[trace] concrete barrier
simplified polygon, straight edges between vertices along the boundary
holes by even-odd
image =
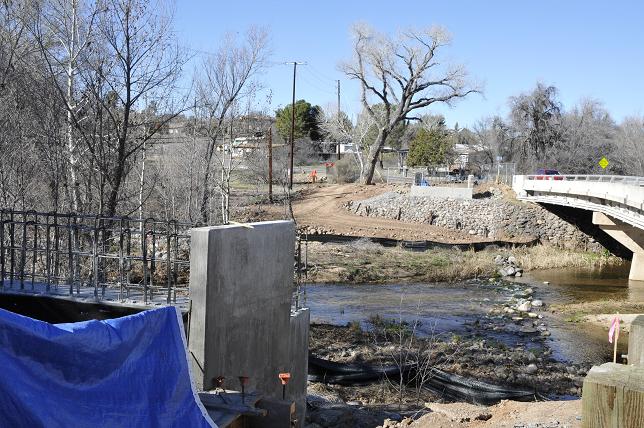
[[[298,415],[304,420],[308,342],[308,310],[302,310],[291,315],[295,232],[293,223],[288,220],[247,224],[196,228],[191,231],[190,284],[191,310],[188,342],[193,370],[199,389],[213,389],[215,377],[224,376],[226,389],[240,389],[239,376],[249,376],[248,390],[255,390],[267,397],[281,399],[283,390],[277,374],[291,371],[292,377],[287,388],[288,398],[296,402]]]
[[[420,186],[412,185],[410,193],[411,196],[420,197],[442,198],[465,199],[472,199],[473,195],[473,189],[464,187],[450,187],[428,186]]]

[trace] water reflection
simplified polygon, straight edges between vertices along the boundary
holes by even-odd
[[[587,302],[610,299],[622,300],[641,299],[641,287],[636,287],[631,291],[628,278],[629,270],[629,263],[623,265],[589,269],[585,268],[576,268],[554,269],[532,272],[520,281],[525,282],[535,282],[539,284],[549,282],[548,286],[538,289],[548,298],[552,299],[551,303],[568,303]]]

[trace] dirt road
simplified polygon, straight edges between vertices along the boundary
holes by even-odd
[[[365,218],[352,214],[343,207],[345,203],[352,200],[360,200],[372,197],[385,192],[397,189],[395,185],[374,185],[370,186],[353,184],[320,186],[304,198],[293,204],[294,213],[299,226],[306,226],[311,229],[322,230],[328,233],[360,237],[372,237],[402,240],[428,240],[445,243],[465,243],[491,241],[490,239],[478,237],[473,238],[465,232],[451,230],[426,224],[404,222],[390,219],[373,217]]]

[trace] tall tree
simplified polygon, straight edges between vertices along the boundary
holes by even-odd
[[[443,165],[452,161],[454,156],[453,148],[454,141],[445,129],[437,128],[427,128],[423,127],[418,130],[409,147],[409,152],[406,163],[410,166],[434,166]]]
[[[253,98],[261,86],[257,79],[267,66],[270,53],[268,32],[260,28],[250,28],[246,33],[245,38],[240,41],[233,35],[228,35],[215,54],[204,60],[200,74],[196,76],[196,113],[203,125],[200,130],[209,140],[204,154],[203,171],[201,175],[202,192],[200,206],[201,220],[206,224],[210,219],[210,211],[209,207],[214,191],[218,189],[222,198],[222,222],[228,223],[228,203],[230,173],[232,169],[232,132],[228,142],[223,141],[227,121],[234,117],[235,105],[239,111]],[[220,180],[216,180],[214,172],[215,167],[223,174]]]
[[[295,102],[295,116],[294,139],[307,138],[313,141],[321,140],[322,134],[318,124],[322,116],[322,109],[318,106],[314,106],[302,99]],[[281,108],[276,111],[276,127],[280,136],[285,139],[290,139],[290,133],[291,127],[293,106],[290,104],[285,107]]]
[[[616,136],[616,150],[615,154],[624,168],[624,172],[629,175],[640,176],[644,176],[644,117],[633,116],[625,119],[622,123]]]
[[[557,99],[557,89],[553,86],[546,86],[539,82],[531,93],[526,93],[510,98],[510,114],[512,126],[517,134],[523,156],[522,160],[525,168],[533,167],[537,163],[545,160],[548,150],[558,143],[562,141],[563,135],[561,104]]]
[[[620,173],[620,162],[612,156],[616,149],[615,141],[617,126],[605,108],[596,100],[587,99],[582,101],[570,111],[564,114],[562,118],[563,136],[554,146],[549,157],[549,164],[558,167],[561,173],[576,174],[598,173],[602,171],[598,163],[601,158],[605,156],[613,160],[609,164],[609,169],[615,173]]]
[[[442,28],[432,28],[421,31],[407,30],[394,37],[378,33],[367,26],[354,26],[353,31],[353,42],[354,58],[352,62],[344,64],[342,68],[347,75],[360,83],[362,105],[378,125],[378,133],[367,157],[368,166],[364,181],[371,185],[378,160],[378,156],[388,137],[399,123],[405,120],[419,120],[412,112],[437,103],[450,103],[477,90],[466,81],[466,73],[463,67],[442,66],[436,55],[449,43],[449,36]],[[380,115],[374,111],[372,98],[384,105],[384,114]]]
[[[79,117],[74,121],[79,124],[94,166],[99,172],[99,211],[108,216],[115,216],[120,203],[127,199],[135,199],[136,189],[129,195],[123,192],[127,178],[144,144],[152,139],[164,126],[170,120],[185,108],[185,99],[181,98],[178,81],[186,57],[179,48],[172,26],[172,14],[167,3],[163,0],[149,2],[144,0],[106,0],[96,26],[97,36],[102,43],[89,53],[87,71],[80,75],[92,101],[81,114],[90,119],[85,125]],[[158,117],[153,118],[142,112],[151,104],[155,105]]]
[[[91,46],[100,5],[93,1],[71,0],[48,0],[34,8],[37,17],[32,28],[34,36],[50,74],[51,81],[59,94],[66,117],[66,154],[69,173],[69,192],[70,208],[76,212],[83,210],[79,172],[80,146],[75,120],[82,106],[77,97],[82,90],[75,79],[83,66],[81,57]]]

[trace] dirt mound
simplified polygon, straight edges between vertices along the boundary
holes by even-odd
[[[433,428],[450,427],[461,428],[490,427],[501,428],[505,427],[518,428],[523,427],[546,428],[581,427],[581,400],[571,400],[569,401],[553,401],[526,403],[510,401],[503,401],[495,406],[484,407],[461,403],[446,404],[432,403],[427,403],[426,407],[432,412],[409,424],[405,425],[401,423],[383,426],[397,427],[407,426],[415,428]]]

